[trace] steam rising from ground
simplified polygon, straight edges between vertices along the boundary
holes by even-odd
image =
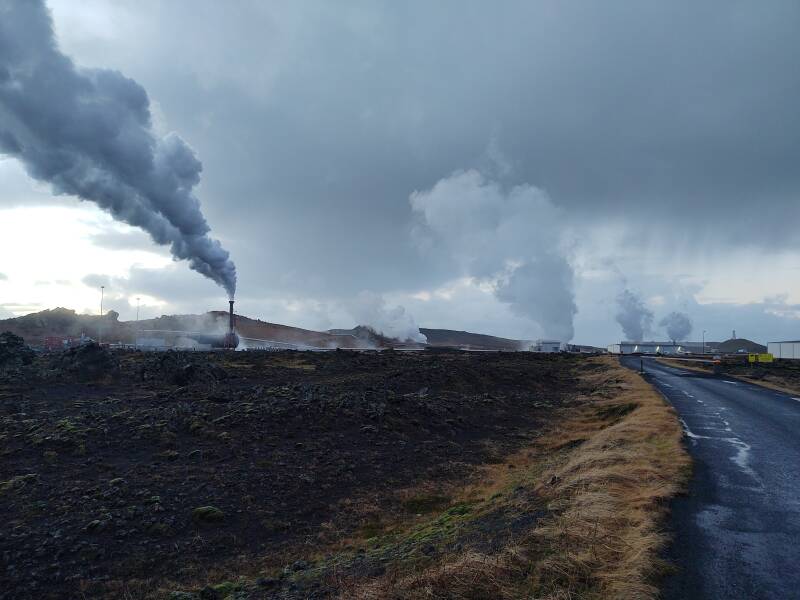
[[[363,291],[346,307],[359,325],[366,325],[381,335],[403,341],[411,341],[423,343],[427,342],[427,338],[421,333],[412,315],[407,312],[403,306],[388,307],[382,296],[371,292]]]
[[[642,341],[646,334],[650,333],[653,319],[653,313],[646,306],[639,296],[627,288],[617,296],[618,313],[615,318],[622,328],[626,340],[631,341]]]
[[[563,341],[570,341],[574,335],[573,318],[577,311],[573,289],[573,269],[560,250],[560,211],[542,190],[526,184],[507,189],[475,170],[458,171],[436,183],[430,190],[413,193],[410,197],[411,208],[421,218],[421,226],[418,232],[421,244],[429,250],[444,252],[451,256],[465,275],[491,285],[497,298],[508,305],[515,314],[531,319],[540,326],[545,336]]]
[[[157,244],[170,246],[174,258],[188,260],[190,267],[224,287],[231,298],[235,295],[236,270],[226,250],[208,235],[210,230],[192,190],[200,181],[202,165],[188,145],[174,132],[160,139],[153,133],[147,93],[140,85],[114,70],[79,68],[57,48],[50,16],[42,0],[11,1],[1,0],[0,5],[0,153],[14,156],[22,162],[31,177],[51,184],[54,194],[70,194],[94,202],[117,219],[146,231]]]
[[[680,312],[672,312],[658,322],[660,326],[665,328],[670,339],[674,341],[683,341],[687,340],[692,331],[693,325],[691,320],[687,314]]]

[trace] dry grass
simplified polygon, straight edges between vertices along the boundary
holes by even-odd
[[[526,598],[548,600],[587,598],[648,599],[658,596],[654,580],[664,565],[658,555],[667,541],[661,527],[670,499],[679,492],[689,476],[690,460],[681,443],[682,432],[675,413],[655,391],[636,374],[619,366],[615,358],[592,359],[599,368],[582,378],[595,391],[576,408],[568,409],[558,427],[527,449],[509,459],[519,467],[512,472],[506,464],[485,467],[486,484],[481,491],[474,483],[463,491],[468,497],[495,495],[505,485],[530,485],[536,496],[546,501],[551,516],[522,534],[499,553],[489,556],[468,550],[432,566],[412,572],[397,573],[363,584],[352,582],[343,589],[342,599],[499,599]]]
[[[619,394],[599,405],[635,403],[639,406],[615,424],[597,430],[563,464],[553,469],[551,475],[556,481],[550,494],[554,506],[560,509],[557,517],[533,532],[532,539],[557,550],[547,554],[535,568],[536,586],[549,592],[545,597],[559,598],[584,591],[605,598],[654,598],[658,592],[651,581],[661,565],[658,555],[666,540],[659,526],[667,509],[666,501],[678,493],[686,481],[691,463],[681,443],[682,432],[675,413],[654,390],[637,375],[614,364],[615,359],[603,359],[622,380]],[[581,418],[577,426],[592,426]]]

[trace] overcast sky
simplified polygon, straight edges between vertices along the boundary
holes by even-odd
[[[652,337],[666,338],[657,321],[672,311],[686,312],[694,323],[693,338],[726,339],[732,333],[760,341],[800,338],[800,201],[800,5],[796,2],[462,2],[338,2],[49,0],[57,45],[79,67],[117,70],[146,89],[153,130],[159,137],[175,131],[203,162],[202,179],[194,191],[214,237],[229,251],[238,271],[237,310],[244,315],[310,328],[345,327],[383,310],[424,327],[463,329],[516,338],[570,337],[576,342],[605,345],[624,336],[615,318],[619,293],[631,289],[654,315]],[[96,206],[31,178],[19,158],[0,156],[0,316],[61,306],[97,312],[100,284],[107,284],[107,306],[132,319],[139,296],[144,317],[226,308],[226,292],[135,228],[120,223]],[[21,0],[0,0],[0,20],[4,11]]]

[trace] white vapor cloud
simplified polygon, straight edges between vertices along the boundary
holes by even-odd
[[[504,188],[500,182],[487,178],[475,169],[457,172],[439,181],[430,190],[414,192],[410,197],[411,208],[421,221],[415,235],[421,249],[429,254],[443,253],[451,257],[459,270],[458,275],[472,277],[492,284],[498,299],[506,303],[514,314],[527,317],[538,325],[547,337],[568,341],[574,337],[573,318],[577,311],[573,290],[573,270],[564,254],[562,235],[563,230],[562,213],[542,190],[527,184]]]

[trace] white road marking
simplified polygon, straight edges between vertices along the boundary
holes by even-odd
[[[725,380],[722,380],[722,382],[733,385],[739,385],[739,383],[737,382]]]
[[[793,400],[800,402],[800,398],[796,397],[792,397]]]
[[[689,398],[694,398],[694,396],[688,392],[684,390],[682,390],[683,394],[687,396]]]
[[[679,419],[683,427],[685,435],[695,443],[702,439],[725,442],[733,446],[736,450],[736,454],[730,458],[742,471],[754,479],[761,488],[762,485],[761,480],[749,464],[749,457],[751,446],[736,437],[719,437],[697,434],[690,430],[684,419]],[[712,429],[720,430],[715,428],[704,427],[700,429]],[[724,431],[731,431],[727,427]]]
[[[684,431],[687,436],[688,437],[692,439],[700,439],[706,437],[704,436],[700,436],[696,434],[693,433],[689,428],[684,419],[680,418],[679,420],[681,423],[683,427]]]

